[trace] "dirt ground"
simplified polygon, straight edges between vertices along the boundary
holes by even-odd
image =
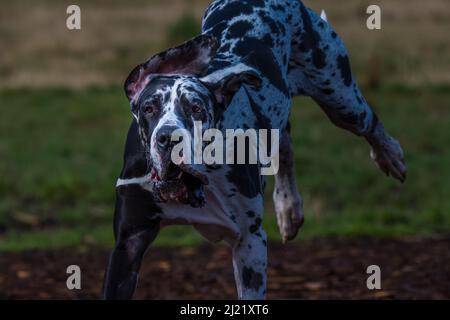
[[[273,243],[269,245],[269,262],[267,299],[358,299],[450,299],[450,236],[435,238],[400,240],[363,238],[345,239],[325,239],[299,242],[285,246]],[[65,249],[53,251],[39,251],[16,253],[5,253],[0,255],[0,299],[98,299],[101,288],[104,269],[107,261],[108,251],[103,249],[92,249],[84,252]],[[143,264],[139,283],[135,298],[140,299],[236,299],[229,249],[224,246],[205,245],[197,248],[154,248],[149,251]],[[72,264],[80,265],[82,272],[82,290],[69,291],[66,287],[66,267]],[[373,264],[380,265],[382,290],[369,291],[366,287],[366,267]]]

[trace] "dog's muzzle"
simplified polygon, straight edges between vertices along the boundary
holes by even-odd
[[[178,128],[170,126],[163,126],[156,132],[152,157],[153,167],[151,173],[151,179],[154,185],[153,189],[156,200],[160,202],[166,202],[170,201],[188,204],[194,207],[199,207],[203,206],[205,202],[203,186],[208,184],[208,179],[204,173],[186,161],[176,164],[172,160],[172,150],[175,145],[183,141],[172,141],[172,133]]]

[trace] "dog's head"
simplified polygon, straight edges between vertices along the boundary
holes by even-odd
[[[152,168],[152,178],[160,191],[162,201],[171,200],[193,203],[188,195],[201,193],[201,185],[208,184],[208,179],[201,171],[199,166],[183,163],[176,165],[172,162],[171,153],[174,146],[177,142],[173,141],[172,134],[180,129],[193,135],[195,121],[201,121],[203,131],[214,127],[219,113],[223,111],[231,101],[234,95],[240,88],[242,84],[260,86],[261,80],[253,69],[244,64],[239,64],[207,75],[205,74],[217,48],[217,42],[214,37],[207,35],[201,35],[179,46],[158,54],[134,68],[126,80],[124,88],[131,105],[131,110],[139,125],[141,140],[146,150],[147,158]]]

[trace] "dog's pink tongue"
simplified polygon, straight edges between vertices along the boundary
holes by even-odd
[[[153,168],[152,167],[151,176],[151,180],[161,181],[161,179],[158,174],[156,170]]]

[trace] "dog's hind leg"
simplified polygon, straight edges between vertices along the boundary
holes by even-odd
[[[299,229],[303,223],[304,219],[303,214],[303,202],[296,186],[296,180],[294,164],[294,157],[290,135],[290,125],[289,122],[287,126],[282,132],[280,142],[279,156],[280,158],[279,170],[275,176],[275,185],[273,193],[273,198],[279,230],[284,243],[289,240],[292,240],[297,234]]]
[[[300,3],[300,19],[293,36],[291,57],[289,63],[288,78],[291,95],[307,95],[312,97],[320,106],[334,124],[366,139],[371,146],[371,156],[382,171],[393,176],[401,181],[406,179],[406,169],[400,144],[385,131],[383,125],[364,98],[352,75],[347,51],[342,41],[329,24],[313,11]]]

